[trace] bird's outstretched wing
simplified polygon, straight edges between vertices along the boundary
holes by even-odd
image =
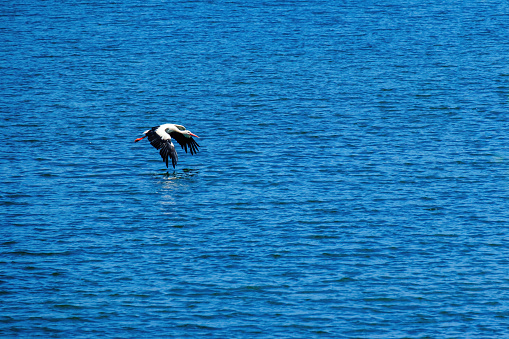
[[[185,151],[187,154],[188,146],[190,150],[190,152],[192,155],[197,153],[199,145],[198,144],[192,137],[187,137],[177,132],[172,132],[171,131],[170,136],[178,142]]]
[[[168,158],[171,158],[173,167],[174,169],[178,161],[178,157],[177,153],[173,144],[170,140],[164,140],[154,131],[159,127],[155,127],[147,132],[148,139],[152,146],[159,150],[160,155],[168,168]]]
[[[168,167],[168,157],[170,157],[172,161],[172,165],[174,169],[177,165],[178,157],[177,153],[173,144],[170,140],[166,140],[162,142],[162,146],[160,150],[160,154],[163,160],[166,164],[166,167]]]
[[[154,131],[159,127],[153,127],[151,130],[147,131],[146,136],[147,134],[148,139],[152,146],[159,150],[161,147],[163,142],[162,138]]]

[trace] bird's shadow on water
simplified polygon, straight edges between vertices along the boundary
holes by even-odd
[[[169,180],[175,180],[188,179],[198,174],[198,170],[194,169],[184,169],[180,171],[176,171],[176,170],[171,171],[167,169],[163,169],[158,173],[154,173],[154,176],[158,176],[156,177],[162,176],[164,179]]]

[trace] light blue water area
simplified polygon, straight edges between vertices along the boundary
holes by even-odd
[[[271,2],[155,1],[137,2],[6,1],[0,4],[0,107],[2,131],[0,201],[0,333],[1,337],[116,338],[164,337],[251,338],[423,338],[508,337],[509,297],[509,184],[509,101],[509,5],[495,1],[289,1]],[[176,170],[166,168],[158,153],[147,140],[133,143],[145,130],[163,123],[180,123],[199,136],[200,152],[194,156],[177,147],[179,161]]]

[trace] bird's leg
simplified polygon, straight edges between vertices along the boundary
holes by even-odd
[[[146,135],[143,137],[142,137],[135,139],[135,142],[137,142],[145,138],[146,137],[148,136]]]

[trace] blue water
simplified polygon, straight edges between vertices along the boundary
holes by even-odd
[[[165,338],[509,338],[509,6],[501,1],[246,1],[43,1],[5,1],[0,4],[0,108],[2,132],[0,151],[0,338]],[[199,135],[200,152],[192,157],[177,146],[179,165],[169,171],[147,140],[133,143],[147,129],[163,123],[178,123]]]

